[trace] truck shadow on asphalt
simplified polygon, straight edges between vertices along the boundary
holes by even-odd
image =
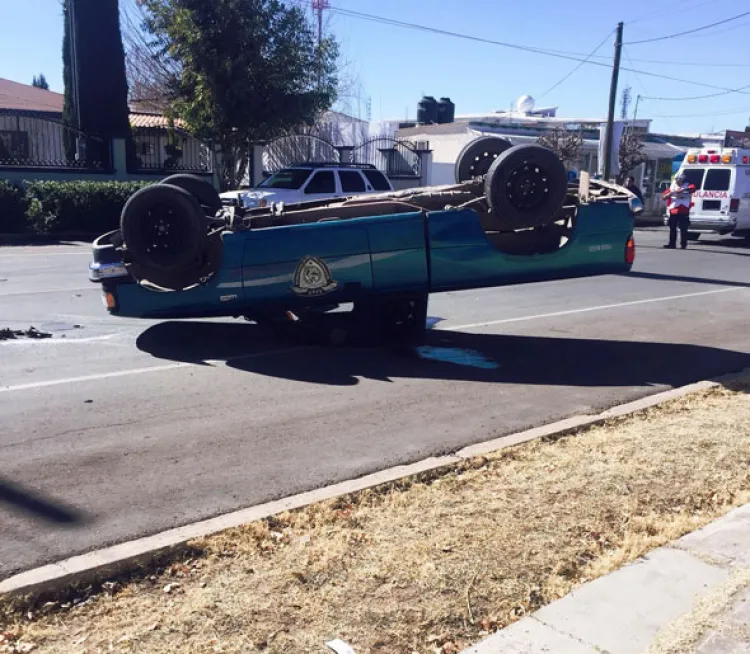
[[[361,378],[388,382],[394,379],[429,379],[514,384],[595,387],[647,387],[657,385],[678,386],[750,367],[750,354],[718,348],[678,343],[623,341],[566,337],[537,337],[518,335],[481,334],[435,330],[429,331],[420,343],[408,346],[383,343],[376,346],[310,346],[309,342],[285,337],[279,338],[252,324],[195,322],[165,322],[149,328],[137,340],[137,348],[157,358],[206,365],[224,364],[234,369],[286,380],[334,386],[356,386]]]
[[[87,521],[85,515],[79,511],[60,502],[46,497],[0,478],[0,507],[8,507],[13,511],[23,513],[46,522],[64,526],[79,526]]]
[[[671,281],[686,282],[716,286],[743,288],[750,288],[750,283],[738,281],[713,279],[676,274],[645,272],[636,270],[621,274],[622,277],[636,278],[663,281]]]
[[[745,257],[750,256],[750,241],[742,239],[730,238],[729,239],[709,240],[703,240],[691,242],[688,246],[688,252],[693,251],[704,253],[726,254]],[[663,245],[637,244],[637,249],[656,250],[663,250]]]

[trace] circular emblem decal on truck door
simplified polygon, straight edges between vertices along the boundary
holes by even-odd
[[[292,291],[298,295],[315,297],[329,293],[338,288],[338,283],[333,280],[329,268],[322,259],[312,256],[306,256],[299,263],[296,269]]]

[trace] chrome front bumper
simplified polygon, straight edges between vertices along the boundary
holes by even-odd
[[[123,263],[100,263],[94,262],[89,265],[89,279],[93,282],[101,282],[102,280],[115,278],[129,275]]]

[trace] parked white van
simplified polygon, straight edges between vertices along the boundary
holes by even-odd
[[[696,240],[701,233],[715,233],[750,238],[750,149],[728,148],[705,148],[698,150],[689,150],[680,168],[680,172],[684,173],[689,184],[695,187],[690,214],[690,237]],[[668,221],[668,212],[665,217],[665,225]]]

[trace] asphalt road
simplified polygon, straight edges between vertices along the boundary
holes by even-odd
[[[663,233],[638,232],[639,254],[632,275],[589,278],[433,296],[429,310],[436,323],[425,347],[408,353],[369,349],[310,347],[272,337],[253,325],[232,320],[153,323],[110,318],[103,309],[97,287],[86,280],[87,246],[72,245],[0,248],[0,327],[25,329],[32,325],[53,333],[53,339],[0,341],[0,577],[71,555],[417,459],[450,452],[468,444],[576,414],[594,411],[671,387],[750,366],[750,248],[729,239],[710,239],[686,251],[662,251]]]

